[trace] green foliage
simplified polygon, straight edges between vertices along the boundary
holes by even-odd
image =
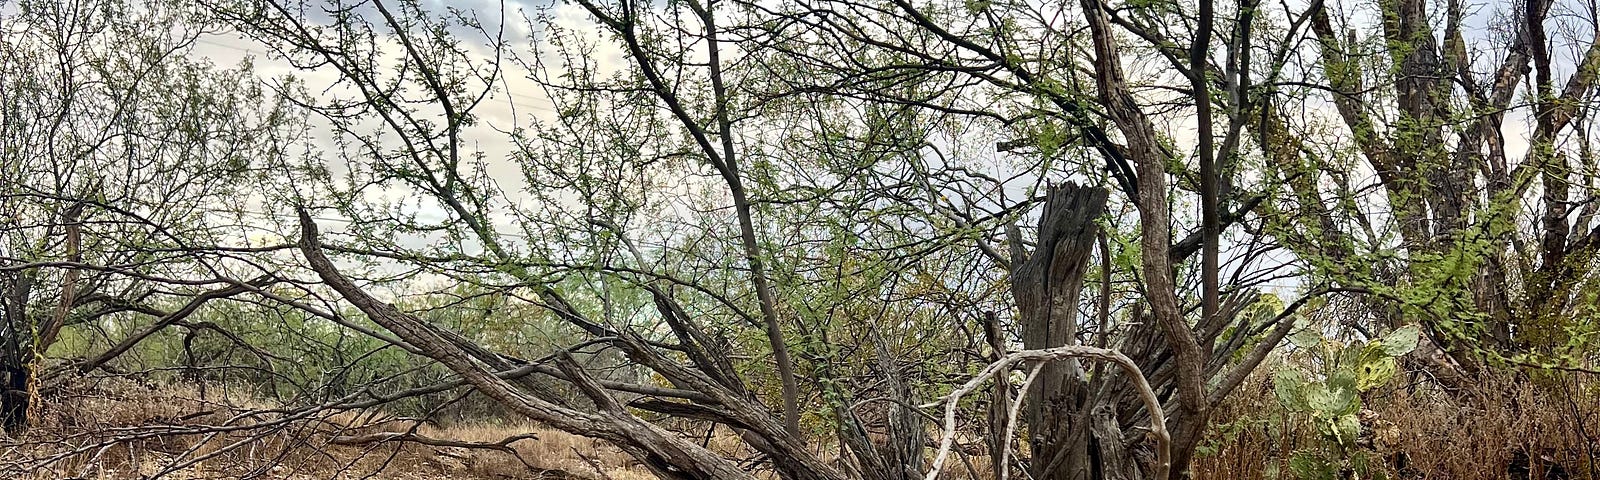
[[[1382,471],[1369,472],[1363,452],[1358,451],[1357,441],[1361,434],[1361,395],[1385,384],[1395,376],[1397,369],[1396,358],[1412,351],[1419,343],[1420,329],[1417,325],[1408,325],[1364,344],[1359,342],[1344,345],[1321,335],[1313,328],[1306,328],[1291,336],[1291,343],[1323,368],[1313,376],[1289,365],[1276,373],[1273,388],[1278,401],[1290,412],[1308,416],[1320,435],[1325,448],[1297,452],[1290,460],[1290,471],[1299,479],[1337,478],[1336,474],[1342,470],[1357,471],[1366,479]]]
[[[1335,465],[1319,455],[1307,452],[1300,452],[1291,457],[1289,461],[1289,470],[1294,477],[1300,480],[1335,480],[1337,476],[1337,470]]]

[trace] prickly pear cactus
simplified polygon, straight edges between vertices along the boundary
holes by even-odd
[[[1365,452],[1359,452],[1356,443],[1361,431],[1361,423],[1357,414],[1361,409],[1361,394],[1385,384],[1395,376],[1398,370],[1397,358],[1415,349],[1420,339],[1420,329],[1413,325],[1398,329],[1370,342],[1345,345],[1323,336],[1314,329],[1306,329],[1290,337],[1291,344],[1319,359],[1324,371],[1310,374],[1291,367],[1278,371],[1274,383],[1274,391],[1279,402],[1290,412],[1309,416],[1330,452],[1302,451],[1289,460],[1289,472],[1299,479],[1382,478],[1382,469],[1370,468]]]

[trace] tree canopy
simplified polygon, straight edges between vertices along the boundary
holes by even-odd
[[[240,383],[290,414],[372,408],[440,414],[474,395],[483,410],[614,443],[659,478],[745,479],[753,466],[787,480],[985,478],[1186,478],[1247,384],[1271,382],[1286,412],[1306,415],[1332,446],[1289,463],[1305,479],[1317,468],[1399,473],[1400,466],[1369,467],[1359,439],[1378,428],[1362,413],[1381,387],[1485,404],[1479,384],[1547,387],[1595,373],[1600,194],[1590,136],[1600,52],[1596,9],[1579,1],[1466,4],[1457,0],[1151,2],[612,0],[443,6],[421,1],[50,2],[0,2],[0,172],[0,298],[5,427],[21,439],[39,390],[84,376],[170,367],[195,384]],[[720,427],[736,438],[748,461],[699,440]]]

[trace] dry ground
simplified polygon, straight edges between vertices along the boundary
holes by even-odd
[[[319,412],[296,417],[296,412],[271,411],[271,406],[214,391],[203,401],[194,389],[147,385],[109,379],[93,386],[77,386],[49,395],[38,413],[40,421],[27,435],[0,448],[0,478],[38,478],[128,479],[174,470],[162,478],[185,480],[237,478],[280,479],[557,479],[566,478],[632,480],[654,478],[613,445],[530,424],[464,424],[443,426],[392,417],[372,411]],[[432,446],[406,442],[369,442],[347,445],[345,440],[382,438],[386,435],[411,435],[486,446]],[[486,447],[516,436],[530,436],[498,449]]]
[[[526,423],[437,425],[392,417],[370,410],[312,412],[278,411],[248,396],[214,387],[203,396],[194,389],[107,379],[47,391],[38,413],[39,423],[23,438],[0,442],[0,478],[37,479],[124,479],[161,474],[170,479],[560,479],[630,480],[654,478],[622,452],[606,443]],[[1364,421],[1363,448],[1390,461],[1391,479],[1596,479],[1600,443],[1600,402],[1580,400],[1600,398],[1600,386],[1591,381],[1543,388],[1485,385],[1478,403],[1502,408],[1476,409],[1395,388],[1364,399],[1371,409]],[[1284,462],[1293,452],[1318,446],[1314,427],[1305,419],[1282,414],[1265,379],[1256,379],[1214,415],[1214,426],[1194,466],[1197,479],[1289,479]],[[489,446],[517,436],[530,436],[497,449],[382,442],[348,445],[340,440],[380,438],[385,435],[411,435]],[[948,478],[988,478],[966,470],[987,471],[987,458],[976,455],[957,463]],[[731,434],[712,435],[710,447],[733,455],[747,455]]]

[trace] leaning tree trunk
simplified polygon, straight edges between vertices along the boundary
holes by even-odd
[[[31,396],[28,389],[32,374],[31,366],[25,360],[19,361],[12,355],[6,355],[0,368],[0,380],[4,381],[0,388],[0,422],[8,434],[14,435],[26,429],[29,424],[28,414]]]
[[[29,427],[36,359],[53,344],[75,302],[78,284],[78,272],[74,269],[67,269],[60,284],[59,301],[53,316],[46,318],[32,316],[27,307],[37,278],[35,271],[26,270],[8,275],[0,282],[0,424],[8,434],[16,435]],[[80,203],[68,208],[61,216],[62,224],[66,225],[66,261],[74,263],[81,262],[79,217],[84,206]]]
[[[1024,349],[1033,350],[1078,344],[1076,334],[1079,330],[1077,307],[1089,259],[1099,227],[1094,221],[1104,213],[1108,193],[1105,189],[1067,184],[1050,188],[1039,225],[1037,249],[1029,255],[1023,252],[1018,238],[1012,238],[1013,273],[1012,288],[1018,307]],[[1123,441],[1119,429],[1096,428],[1084,404],[1087,397],[1087,378],[1081,364],[1074,360],[1046,364],[1025,395],[1022,416],[1028,427],[1030,451],[1034,453],[1028,467],[1031,478],[1045,480],[1086,479],[1096,477],[1102,469],[1092,460],[1103,456],[1097,450],[1103,445],[1119,448]],[[1115,438],[1090,439],[1103,433]]]
[[[16,434],[27,428],[30,396],[28,390],[32,374],[31,364],[32,354],[30,350],[32,329],[27,317],[26,305],[31,283],[31,275],[24,272],[10,274],[0,280],[0,311],[0,346],[0,423],[8,434]]]

